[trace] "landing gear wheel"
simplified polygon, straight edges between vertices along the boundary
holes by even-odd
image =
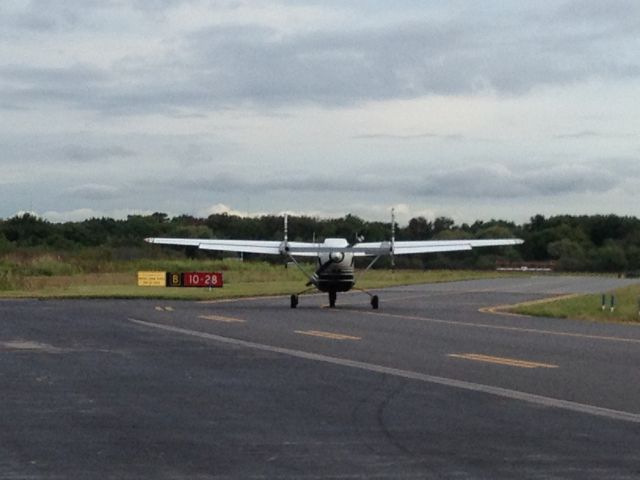
[[[336,303],[337,293],[332,291],[330,292],[329,293],[329,307],[331,308],[335,308]]]
[[[379,306],[379,297],[376,295],[375,295],[371,297],[371,305],[374,310],[377,310]]]
[[[298,295],[292,294],[290,298],[291,304],[291,308],[294,309],[297,307],[298,303]]]

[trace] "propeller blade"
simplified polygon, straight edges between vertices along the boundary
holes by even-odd
[[[320,265],[320,267],[316,270],[312,276],[312,280],[311,280],[305,285],[308,286],[314,285],[314,283],[313,279],[317,280],[318,276],[322,274],[332,263],[334,263],[332,259],[330,258],[329,260]]]

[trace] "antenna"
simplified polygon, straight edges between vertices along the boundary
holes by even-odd
[[[284,243],[286,244],[288,241],[288,214],[286,213],[284,213]]]
[[[284,229],[283,240],[280,247],[280,253],[283,254],[288,254],[289,252],[288,237],[288,217],[287,213],[284,213]]]
[[[391,268],[393,272],[395,268],[394,252],[395,248],[395,210],[393,207],[391,210],[391,248],[390,250]]]

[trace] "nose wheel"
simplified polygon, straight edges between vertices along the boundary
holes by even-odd
[[[379,298],[377,295],[373,295],[371,298],[371,303],[372,309],[377,310],[379,306]]]

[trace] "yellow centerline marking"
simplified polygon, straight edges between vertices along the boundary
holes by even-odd
[[[275,299],[286,299],[290,297],[287,295],[282,294],[278,295],[251,296],[244,297],[224,298],[219,299],[205,300],[198,301],[197,303],[204,304],[232,303],[248,301],[272,300]],[[323,293],[310,293],[304,295],[310,297],[324,295]]]
[[[366,310],[356,310],[363,314],[392,318],[420,321],[424,322],[445,324],[476,328],[492,329],[497,330],[518,332],[545,335],[581,338],[598,340],[640,344],[640,339],[609,336],[605,336],[558,331],[539,329],[477,323],[452,320],[448,320],[425,317],[377,312]]]
[[[208,320],[221,322],[226,323],[246,323],[246,320],[241,319],[232,317],[229,317],[217,315],[201,315],[197,318]]]
[[[527,361],[516,359],[484,355],[482,354],[467,353],[465,354],[449,354],[448,357],[463,359],[481,362],[497,364],[514,367],[531,369],[538,368],[558,368],[557,365],[534,362]]]
[[[295,330],[295,333],[304,335],[313,336],[331,339],[336,340],[355,340],[353,341],[361,340],[361,337],[353,336],[331,332],[327,332],[314,330],[300,331],[302,330]]]
[[[379,365],[341,358],[334,357],[308,352],[252,342],[196,331],[184,329],[169,325],[157,324],[135,319],[129,317],[129,321],[136,325],[208,340],[297,358],[368,371],[416,381],[456,388],[463,390],[482,393],[508,399],[526,402],[536,405],[554,408],[611,419],[640,424],[640,414],[632,412],[616,410],[604,407],[579,403],[567,400],[528,393],[504,388],[431,375]]]

